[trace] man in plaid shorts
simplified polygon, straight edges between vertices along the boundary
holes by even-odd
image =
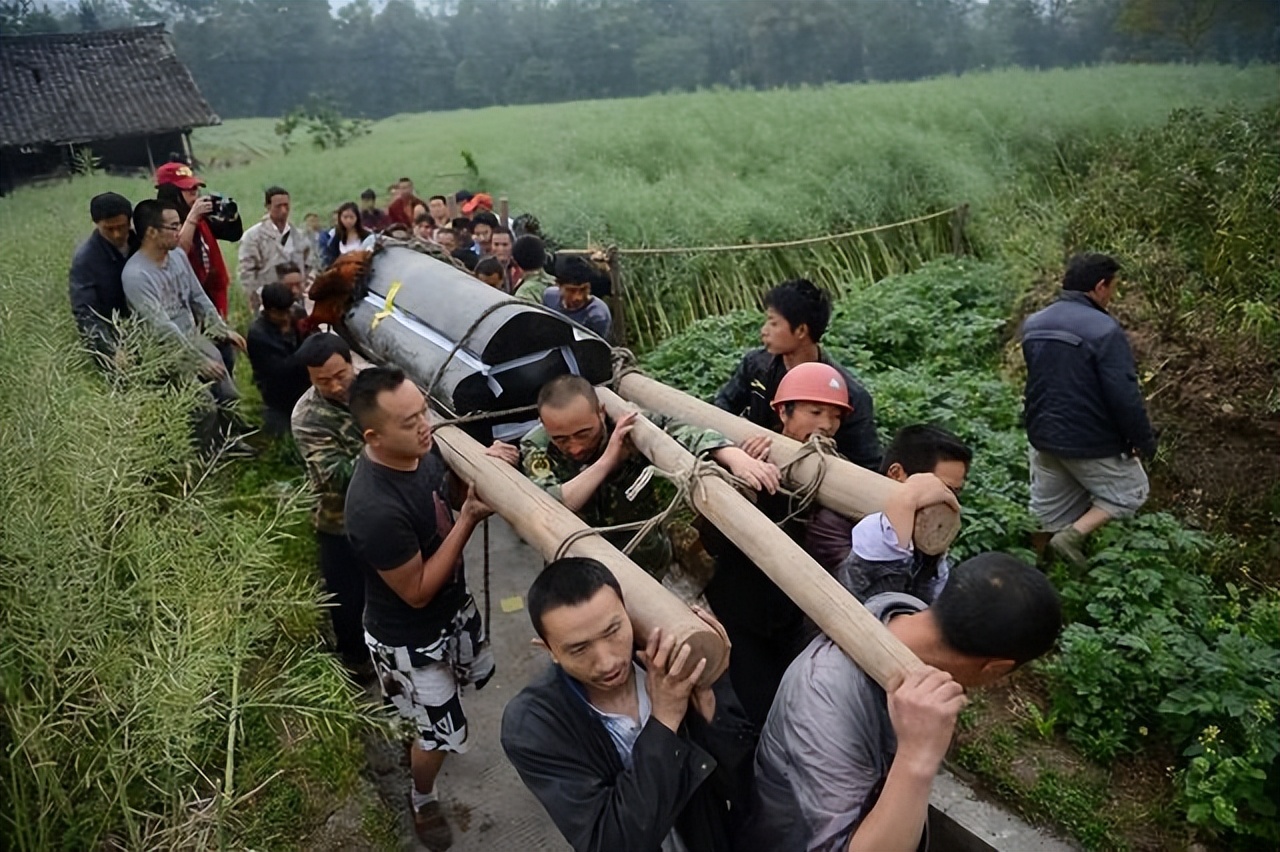
[[[462,551],[471,533],[492,510],[469,492],[455,520],[446,499],[448,470],[433,448],[426,396],[397,368],[374,367],[359,372],[350,391],[349,407],[366,445],[355,467],[346,497],[346,530],[354,551],[364,567],[366,598],[364,617],[365,635],[386,699],[415,731],[411,749],[412,786],[408,799],[418,837],[431,851],[449,848],[451,836],[434,784],[447,752],[464,753],[469,747],[467,721],[458,695],[463,684],[485,685],[495,668],[475,602],[466,587]]]

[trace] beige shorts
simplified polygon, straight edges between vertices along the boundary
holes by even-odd
[[[1149,481],[1140,461],[1135,457],[1122,456],[1088,459],[1062,458],[1031,447],[1030,452],[1031,487],[1030,508],[1045,530],[1055,532],[1070,525],[1092,507],[1100,509],[1115,519],[1132,517],[1149,497]]]

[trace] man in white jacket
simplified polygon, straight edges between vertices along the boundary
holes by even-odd
[[[245,291],[251,310],[256,313],[261,307],[260,293],[263,286],[276,282],[276,265],[294,263],[302,271],[304,279],[309,281],[315,270],[316,262],[312,242],[304,232],[294,227],[289,221],[290,199],[288,191],[278,185],[265,189],[264,198],[266,212],[261,220],[246,231],[240,242],[238,266],[240,282]]]

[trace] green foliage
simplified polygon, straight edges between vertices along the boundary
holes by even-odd
[[[1173,107],[1265,103],[1274,94],[1274,71],[1208,66],[1132,67],[1045,72],[1006,71],[898,85],[845,86],[772,92],[718,90],[620,101],[394,116],[341,149],[323,151],[299,144],[288,157],[265,158],[216,175],[219,188],[236,198],[252,198],[274,182],[288,187],[297,210],[329,210],[367,186],[381,187],[402,173],[416,178],[423,193],[451,192],[461,177],[427,179],[467,149],[480,165],[486,190],[510,197],[513,212],[536,212],[546,234],[561,246],[581,248],[591,243],[636,247],[720,245],[791,240],[905,220],[968,200],[975,205],[967,235],[976,254],[997,256],[1014,233],[1044,265],[1061,264],[1062,249],[1047,202],[1041,220],[994,219],[986,203],[1023,184],[1035,198],[1065,170],[1084,172],[1092,155],[1123,129],[1158,125]],[[806,276],[840,294],[950,252],[950,224],[945,220],[821,246],[761,252],[623,259],[624,303],[635,349],[651,348],[697,319],[735,309],[756,308],[763,290],[788,277]],[[242,160],[245,143],[261,150],[270,134],[258,120],[195,131],[195,154]],[[821,144],[796,144],[796,127],[820,128]]]
[[[1237,837],[1237,843],[1279,840],[1275,803],[1280,791],[1280,732],[1274,724],[1277,704],[1274,688],[1280,681],[1280,596],[1273,591],[1243,590],[1231,584],[1221,591],[1201,572],[1210,550],[1229,545],[1183,528],[1169,515],[1153,514],[1124,525],[1103,529],[1086,577],[1059,577],[1062,594],[1074,622],[1063,632],[1060,654],[1045,667],[1053,682],[1053,701],[1069,739],[1088,755],[1101,761],[1141,748],[1150,736],[1169,742],[1192,760],[1180,773],[1188,821]]]
[[[1184,528],[1168,515],[1154,514],[1103,529],[1087,576],[1057,576],[1070,623],[1062,636],[1061,653],[1043,665],[1053,684],[1051,708],[1026,710],[1027,722],[1043,740],[1059,729],[1088,757],[1105,762],[1160,741],[1187,753],[1178,781],[1187,820],[1242,843],[1275,839],[1274,801],[1280,793],[1280,732],[1275,725],[1275,685],[1280,682],[1280,594],[1216,587],[1206,571],[1212,552],[1229,544]],[[959,558],[986,550],[1022,550],[1034,523],[1027,511],[1027,448],[1017,390],[999,377],[1002,333],[1020,283],[1008,267],[994,263],[947,260],[849,292],[839,299],[823,345],[836,359],[857,373],[874,396],[883,439],[910,422],[935,422],[957,433],[975,449],[975,461],[962,499],[966,523],[953,551]],[[754,342],[760,314],[746,311],[702,320],[655,348],[641,363],[654,377],[708,400]],[[1115,825],[1093,817],[1100,792],[1043,772],[1031,789],[1006,777],[1007,791],[1032,812],[1051,815],[1092,848],[1116,848]],[[991,740],[961,761],[989,778],[1007,776],[1007,758]]]
[[[287,112],[275,127],[275,134],[279,136],[283,153],[288,154],[294,148],[293,133],[301,126],[311,138],[313,146],[319,150],[345,147],[351,140],[370,133],[371,122],[366,119],[344,119],[335,105],[329,99],[312,96],[304,103]]]
[[[1125,134],[1101,154],[1070,203],[1067,243],[1072,246],[1105,246],[1125,259],[1128,276],[1139,285],[1152,318],[1164,332],[1190,336],[1210,329],[1222,338],[1251,344],[1257,356],[1273,363],[1280,346],[1280,213],[1277,203],[1280,183],[1280,102],[1254,109],[1228,108],[1210,113],[1199,109],[1176,109],[1163,126]]]
[[[321,596],[311,572],[282,564],[296,530],[306,530],[306,509],[297,488],[235,499],[233,471],[198,460],[191,449],[189,418],[206,400],[196,382],[167,382],[175,363],[132,324],[126,332],[127,367],[106,377],[93,368],[78,344],[64,296],[33,299],[33,293],[65,294],[65,258],[58,239],[43,239],[59,215],[52,208],[8,230],[6,272],[0,278],[0,434],[0,599],[0,801],[0,845],[9,850],[251,847],[267,834],[257,808],[308,814],[287,789],[298,784],[276,773],[318,759],[324,765],[307,784],[332,791],[352,784],[357,757],[342,749],[352,732],[368,725],[341,668],[318,648]]]
[[[71,173],[78,176],[90,176],[99,171],[101,164],[101,158],[95,155],[91,148],[87,146],[77,146],[72,148],[71,155]]]
[[[464,162],[466,172],[470,179],[470,183],[478,188],[482,186],[482,182],[478,165],[474,156],[471,151],[463,149],[460,154]]]
[[[1121,832],[1120,818],[1108,804],[1108,788],[1098,771],[1089,769],[1069,770],[1048,767],[1038,758],[1028,756],[1026,749],[1008,728],[990,728],[959,743],[953,751],[951,759],[960,767],[977,774],[1005,800],[1031,818],[1048,820],[1064,828],[1087,849],[1119,852],[1130,849]]]

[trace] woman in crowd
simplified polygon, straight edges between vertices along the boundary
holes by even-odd
[[[337,213],[338,220],[323,257],[324,266],[329,266],[341,255],[350,251],[359,250],[370,234],[361,222],[358,204],[349,201],[339,207]]]

